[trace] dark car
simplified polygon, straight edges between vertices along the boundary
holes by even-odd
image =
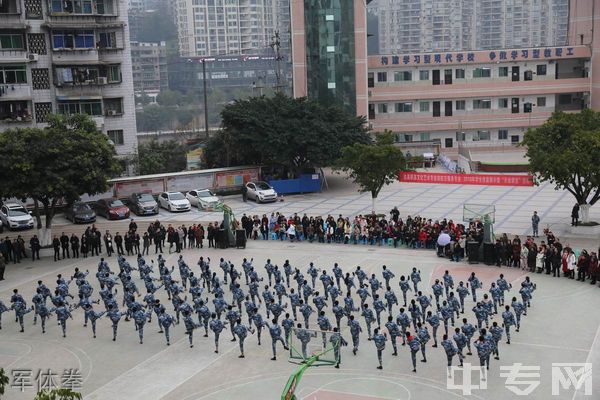
[[[64,212],[66,218],[74,223],[91,223],[96,221],[96,214],[92,208],[86,203],[82,202],[75,202],[67,207]]]
[[[106,198],[97,201],[94,205],[95,210],[98,215],[101,215],[110,220],[115,219],[125,219],[129,218],[130,214],[130,210],[121,200],[114,198]]]
[[[133,193],[129,199],[129,207],[135,214],[139,216],[150,215],[155,215],[159,213],[159,207],[157,203],[152,195],[147,193]]]

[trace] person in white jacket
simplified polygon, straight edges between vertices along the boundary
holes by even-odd
[[[567,264],[569,277],[570,279],[574,279],[574,275],[577,264],[577,258],[575,255],[574,251],[571,249],[567,259]]]

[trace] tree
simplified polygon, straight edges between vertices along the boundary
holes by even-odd
[[[139,132],[152,132],[169,128],[173,118],[172,113],[165,107],[154,104],[144,107],[143,111],[136,113],[137,128]]]
[[[82,400],[82,395],[69,389],[54,389],[52,390],[43,390],[38,392],[34,400]]]
[[[359,192],[363,193],[370,192],[372,197],[372,212],[375,213],[375,200],[383,186],[391,183],[397,180],[399,172],[407,169],[405,157],[400,149],[394,145],[394,133],[387,131],[377,135],[375,143],[368,144],[358,143],[342,148],[340,158],[336,164],[335,169],[338,171],[343,171],[348,173],[348,178],[353,180],[359,187]]]
[[[141,106],[146,106],[150,104],[152,100],[151,100],[150,96],[147,95],[146,92],[142,92],[139,96],[136,96],[136,104],[143,105]]]
[[[0,368],[0,397],[4,395],[6,386],[9,384],[9,379],[5,372],[6,371],[2,368]]]
[[[294,173],[304,169],[331,165],[339,158],[342,147],[356,143],[368,143],[370,139],[365,126],[365,119],[351,115],[339,107],[325,106],[306,98],[291,98],[281,93],[271,97],[254,97],[235,101],[226,105],[221,113],[222,121],[222,130],[210,139],[206,149],[206,156],[209,164],[225,166],[247,164],[257,165],[276,164],[285,166]]]
[[[181,93],[171,90],[164,90],[158,94],[156,99],[158,104],[162,106],[167,106],[171,107],[176,106],[182,104],[184,98]]]
[[[142,175],[164,173],[173,172],[177,172],[185,170],[187,165],[187,160],[186,156],[187,152],[186,147],[177,141],[171,140],[160,143],[155,139],[138,147],[138,172]]]
[[[98,130],[94,121],[87,115],[75,115],[71,116],[49,116],[48,127],[43,129],[37,128],[11,129],[0,132],[0,147],[3,153],[0,159],[0,197],[7,198],[33,199],[41,242],[47,245],[56,205],[63,200],[70,203],[84,194],[94,195],[108,190],[108,180],[118,175],[121,169],[116,157],[114,146],[109,143],[108,137]],[[42,227],[39,207],[41,203],[45,216],[45,231]]]
[[[527,148],[526,154],[529,159],[529,168],[536,178],[536,182],[550,182],[554,184],[556,189],[568,190],[575,198],[580,207],[583,222],[589,222],[589,208],[600,199],[600,113],[587,109],[575,114],[556,112],[541,126],[527,131],[521,144]]]

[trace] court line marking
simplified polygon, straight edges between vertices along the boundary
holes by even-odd
[[[462,396],[461,394],[453,392],[443,387],[446,384],[435,380],[418,376],[406,374],[385,372],[388,376],[383,377],[387,379],[393,379],[406,378],[410,383],[427,387],[453,395],[456,397],[466,399],[474,399],[485,400],[485,399],[472,393],[469,397]],[[221,389],[204,394],[200,392],[193,393],[182,399],[184,400],[201,400],[218,394],[224,391],[256,383],[257,378],[262,378],[263,381],[276,379],[282,377],[289,377],[289,374],[262,374],[254,376],[250,382],[246,382],[233,385],[219,385],[226,386]],[[379,378],[364,377],[365,370],[348,369],[337,372],[311,372],[307,371],[303,376],[312,376],[319,377],[325,375],[350,375],[352,376],[359,375],[360,379],[377,380],[383,380]],[[432,383],[419,382],[421,381],[427,381]],[[202,395],[199,397],[195,396]]]
[[[592,354],[595,347],[597,343],[600,336],[600,326],[599,326],[596,332],[594,339],[590,348],[588,351],[588,355],[586,359],[586,363],[591,363]],[[576,387],[571,400],[575,399],[580,391],[581,387],[585,385],[579,385],[581,386]]]
[[[362,395],[355,392],[331,390],[324,389],[324,388],[337,383],[346,381],[351,380],[362,380],[381,381],[393,384],[400,387],[406,391],[408,395],[407,400],[409,400],[412,398],[410,390],[403,385],[397,382],[388,379],[378,378],[351,378],[347,377],[345,378],[339,379],[326,383],[304,396],[302,397],[308,397],[319,391],[326,391],[332,393],[336,393],[353,395],[358,396],[367,396],[372,397],[376,399],[387,400],[395,400],[398,398],[392,398],[392,397],[376,395],[377,396],[366,395]]]

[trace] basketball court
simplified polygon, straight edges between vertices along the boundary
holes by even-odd
[[[250,335],[245,342],[246,359],[239,359],[238,342],[230,342],[231,334],[226,327],[221,336],[219,354],[214,354],[214,336],[204,337],[201,329],[195,331],[193,349],[189,348],[182,324],[172,328],[171,346],[166,347],[164,335],[157,333],[156,319],[146,325],[144,344],[140,345],[132,322],[120,322],[118,340],[113,343],[109,320],[98,320],[98,339],[93,339],[90,327],[83,328],[83,313],[77,309],[68,323],[68,338],[62,339],[54,316],[48,321],[46,334],[42,335],[39,325],[33,327],[31,313],[26,316],[25,333],[19,333],[12,311],[3,315],[3,328],[0,332],[0,363],[9,373],[14,370],[32,370],[31,384],[35,387],[38,370],[52,370],[58,384],[65,368],[80,370],[84,398],[92,400],[117,399],[137,400],[160,399],[171,400],[280,399],[287,381],[300,366],[288,362],[288,353],[278,344],[278,361],[271,361],[271,341],[267,328],[262,332],[262,345],[258,347],[256,335]],[[357,356],[353,356],[350,347],[341,347],[341,366],[339,370],[329,365],[308,368],[297,385],[295,394],[298,399],[315,400],[362,400],[471,398],[500,400],[518,397],[505,386],[506,378],[502,378],[500,367],[518,364],[540,366],[540,386],[528,397],[547,400],[552,393],[552,363],[593,363],[594,368],[600,368],[599,315],[600,288],[566,279],[534,274],[531,279],[538,284],[529,315],[523,318],[521,332],[513,334],[512,345],[500,344],[500,361],[492,360],[486,390],[474,390],[469,397],[460,390],[447,388],[446,356],[442,348],[427,347],[427,363],[418,362],[416,374],[412,372],[409,349],[400,345],[398,357],[393,357],[389,340],[383,358],[383,371],[378,371],[375,344],[367,341],[364,319],[358,318],[364,330]],[[395,273],[394,289],[399,297],[398,278],[415,266],[421,270],[423,281],[420,288],[429,292],[434,279],[441,278],[446,269],[450,270],[456,283],[467,278],[471,271],[476,271],[486,290],[502,271],[516,289],[525,275],[521,270],[451,262],[437,257],[434,251],[358,245],[332,245],[263,241],[251,241],[246,250],[186,250],[184,257],[195,272],[198,256],[211,257],[213,268],[217,267],[220,256],[228,259],[240,269],[242,257],[254,257],[254,264],[262,275],[267,256],[280,266],[286,258],[295,267],[305,269],[311,260],[319,267],[330,270],[337,261],[344,271],[352,271],[358,264],[368,273],[380,274],[383,263]],[[94,274],[98,259],[54,263],[47,261],[25,264],[19,269],[9,268],[6,281],[0,282],[0,297],[7,304],[14,287],[18,288],[27,300],[31,299],[37,280],[42,279],[51,288],[57,272],[69,276],[76,265]],[[561,389],[556,399],[598,398],[600,378],[593,382],[594,397],[584,396],[583,386],[578,392],[572,387]],[[35,390],[7,388],[6,399],[32,399]],[[465,316],[473,323],[472,300],[467,298]],[[342,334],[347,341],[351,340],[348,328],[343,326]],[[477,356],[468,356],[466,361],[478,366]],[[143,291],[138,272],[132,273],[139,287]],[[175,264],[177,255],[168,255],[168,264]],[[316,328],[316,315],[311,317],[311,328]],[[166,294],[161,290],[158,297],[166,303]],[[443,333],[443,324],[438,333],[439,342]],[[96,279],[90,279],[98,293]],[[113,257],[111,269],[118,268]],[[326,308],[330,321],[335,320]],[[76,289],[73,284],[70,291],[75,294]],[[517,295],[515,288],[509,295]],[[382,321],[388,317],[384,311]]]

